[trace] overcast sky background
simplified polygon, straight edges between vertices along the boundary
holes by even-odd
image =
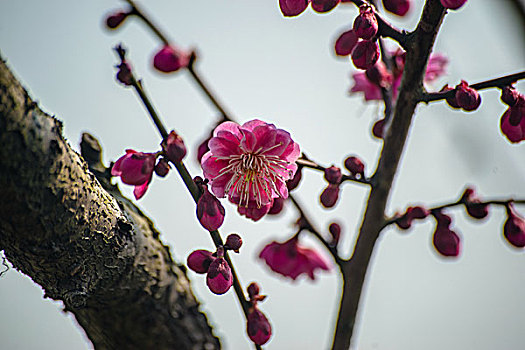
[[[364,104],[362,95],[347,96],[353,65],[346,59],[338,59],[332,54],[335,37],[352,24],[357,8],[343,5],[326,15],[315,14],[309,9],[298,18],[283,19],[276,0],[154,1],[140,2],[171,38],[183,48],[198,47],[201,59],[197,67],[227,108],[241,122],[258,117],[289,131],[305,152],[323,165],[339,164],[350,154],[360,154],[370,170],[374,169],[381,143],[371,137],[371,125],[381,114],[380,104]],[[129,57],[166,124],[181,133],[189,149],[188,165],[193,175],[202,173],[195,160],[196,148],[219,116],[184,71],[168,76],[154,72],[150,66],[153,53],[161,46],[145,27],[133,19],[116,32],[108,32],[102,25],[106,13],[123,5],[119,1],[0,0],[0,47],[2,56],[45,111],[64,121],[64,134],[77,151],[81,132],[89,131],[101,140],[106,164],[122,155],[126,147],[144,151],[157,151],[160,138],[133,92],[115,83],[113,66],[118,62],[111,48],[121,41],[129,50]],[[418,223],[408,234],[392,228],[385,230],[376,250],[360,312],[360,320],[354,340],[355,350],[522,349],[525,319],[525,252],[510,247],[501,236],[505,210],[496,207],[482,223],[467,217],[461,208],[449,211],[454,218],[453,227],[462,236],[463,252],[457,260],[442,260],[431,247],[433,220]],[[511,145],[499,131],[499,118],[505,109],[496,90],[483,91],[480,110],[470,113],[457,112],[442,103],[419,105],[388,207],[390,214],[414,203],[436,205],[457,199],[467,183],[475,186],[481,195],[492,198],[525,197],[525,145]],[[244,287],[256,280],[268,298],[260,306],[272,322],[274,334],[266,349],[328,349],[338,306],[340,279],[336,272],[320,273],[315,283],[301,278],[294,283],[272,273],[256,256],[262,247],[272,239],[285,240],[292,234],[296,211],[289,205],[280,217],[265,218],[256,224],[237,215],[235,208],[224,201],[227,211],[222,233],[239,232],[245,245],[233,259]],[[446,16],[434,50],[450,57],[449,73],[432,87],[437,91],[444,83],[457,84],[461,78],[473,83],[525,69],[525,41],[515,14],[506,1],[469,1],[465,7]],[[1,349],[88,349],[92,347],[72,317],[61,312],[62,303],[44,300],[42,289],[25,276],[12,269],[0,279],[0,345]],[[165,179],[155,178],[144,198],[138,203],[153,219],[176,260],[183,262],[193,249],[212,249],[212,242],[195,218],[193,202],[175,172]],[[343,223],[343,251],[348,253],[362,214],[367,188],[346,183],[338,207],[327,211],[318,204],[318,197],[325,184],[321,174],[306,170],[297,195],[323,231],[333,219]],[[189,272],[193,287],[225,349],[250,349],[244,321],[233,292],[217,297],[207,289],[203,276]],[[415,7],[406,19],[388,17],[396,24],[410,31],[416,26],[423,1],[414,1]],[[303,244],[323,250],[315,240],[304,237]],[[133,188],[120,186],[130,196]],[[525,83],[517,86],[525,93]]]

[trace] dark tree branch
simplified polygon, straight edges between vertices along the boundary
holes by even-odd
[[[61,135],[62,122],[41,112],[2,61],[0,67],[0,183],[2,190],[0,206],[0,245],[13,267],[29,276],[45,290],[46,297],[63,301],[67,311],[72,312],[96,349],[220,349],[219,340],[213,335],[205,316],[198,311],[199,305],[192,292],[184,268],[174,263],[168,249],[159,239],[159,234],[149,219],[107,181],[107,172],[100,160],[100,147],[92,137],[85,136],[82,148],[94,172],[90,172],[86,163],[68,144]],[[93,174],[99,175],[100,181]]]

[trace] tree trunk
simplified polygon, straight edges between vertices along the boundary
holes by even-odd
[[[148,218],[110,183],[108,173],[102,164],[98,142],[87,134],[83,136],[82,152],[89,164],[71,148],[61,135],[62,123],[40,110],[8,69],[4,62],[0,60],[0,217],[0,248],[14,267],[29,276],[45,290],[45,297],[63,301],[67,311],[72,312],[96,349],[219,349],[221,342],[213,335],[205,315],[198,310],[199,304],[193,294],[183,266],[174,263],[168,249],[159,239],[159,233]]]

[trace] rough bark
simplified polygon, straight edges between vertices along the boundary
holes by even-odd
[[[0,248],[14,267],[31,278],[45,290],[46,297],[63,301],[67,311],[72,312],[96,349],[220,349],[220,342],[213,334],[205,315],[198,311],[199,304],[193,294],[183,266],[174,263],[168,249],[158,238],[159,234],[149,219],[111,185],[101,162],[99,144],[86,134],[83,139],[83,154],[90,164],[91,172],[85,160],[71,148],[61,135],[61,122],[40,110],[6,66],[2,60],[0,66],[0,175]]]

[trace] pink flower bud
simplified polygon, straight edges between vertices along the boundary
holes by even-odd
[[[410,0],[383,0],[383,4],[385,9],[390,12],[394,14],[399,16],[403,16],[409,11],[410,7]]]
[[[190,59],[190,54],[186,53],[181,50],[169,45],[164,45],[155,55],[153,61],[153,66],[159,71],[166,73],[174,72],[180,69],[188,66]]]
[[[323,191],[320,196],[320,200],[322,205],[326,208],[330,208],[334,206],[337,202],[339,194],[339,190],[340,190],[338,185],[329,184]]]
[[[172,130],[165,140],[162,141],[161,146],[165,154],[166,158],[172,162],[177,163],[181,161],[185,157],[186,153],[186,148],[184,143],[182,139],[176,132]]]
[[[195,250],[188,256],[187,260],[187,264],[190,269],[197,273],[202,274],[207,273],[210,265],[216,258],[212,254],[212,252],[205,250]]]
[[[168,174],[171,167],[166,159],[167,158],[161,158],[157,163],[154,170],[156,174],[160,177],[164,177]]]
[[[302,178],[302,168],[303,167],[299,166],[293,178],[290,180],[286,182],[287,187],[288,191],[291,191],[295,189],[299,184]]]
[[[384,129],[385,119],[381,119],[376,122],[375,122],[373,126],[372,131],[373,136],[374,136],[379,139],[383,139],[384,137]]]
[[[238,253],[240,248],[242,245],[242,238],[237,234],[234,233],[229,235],[228,234],[225,245],[225,249],[232,250]]]
[[[454,10],[458,9],[464,5],[467,1],[468,0],[440,0],[443,7]]]
[[[353,24],[353,28],[355,33],[358,37],[363,39],[368,40],[372,39],[377,33],[378,29],[378,23],[373,10],[371,6],[367,4],[368,5],[361,5],[359,9],[360,13],[355,19]]]
[[[408,207],[405,213],[395,221],[396,225],[400,228],[406,230],[410,228],[414,219],[423,219],[427,217],[430,213],[426,208],[419,206],[413,207]]]
[[[446,98],[447,103],[452,107],[456,109],[459,109],[460,107],[457,102],[456,99],[456,95],[455,93],[451,96]],[[442,92],[447,92],[449,91],[456,90],[448,85],[446,85],[439,91]]]
[[[131,66],[126,62],[124,61],[116,67],[119,69],[116,75],[116,79],[121,83],[127,86],[132,85],[132,79]]]
[[[212,292],[219,295],[226,293],[230,289],[233,284],[233,278],[230,267],[227,262],[223,257],[217,257],[210,265],[208,270],[207,277],[207,285]]]
[[[307,0],[279,0],[279,4],[281,11],[283,15],[289,17],[296,16],[300,14],[305,11],[308,5],[309,1]]]
[[[266,343],[271,338],[272,332],[271,326],[266,316],[256,307],[250,308],[247,318],[247,333],[249,337],[254,343],[258,345],[262,345]]]
[[[122,24],[129,15],[131,13],[123,11],[119,11],[109,15],[106,19],[106,24],[109,29],[115,29]]]
[[[380,53],[379,47],[375,41],[364,40],[357,43],[354,48],[351,54],[352,61],[356,68],[365,70],[371,68],[377,61],[379,57]]]
[[[149,153],[137,152],[131,149],[127,149],[125,155],[121,157],[116,161],[111,170],[112,176],[120,176],[123,183],[136,186],[133,193],[136,199],[140,199],[145,193],[151,180],[153,172],[155,167],[156,155],[155,153]]]
[[[361,159],[355,156],[351,156],[347,158],[346,158],[344,162],[344,164],[345,168],[349,170],[350,173],[355,176],[359,174],[361,178],[364,178],[364,172],[365,166]]]
[[[436,229],[433,236],[433,242],[434,246],[439,253],[444,256],[451,257],[455,257],[459,255],[461,248],[461,244],[459,236],[453,231],[449,229],[451,222],[451,218],[445,214],[439,213],[434,213],[437,223]]]
[[[508,120],[511,126],[518,126],[524,118],[525,116],[525,96],[519,94],[513,106],[509,108],[510,112]]]
[[[467,111],[472,111],[478,108],[481,102],[481,98],[479,94],[476,90],[469,87],[466,81],[462,81],[456,88],[456,101],[457,105]]]
[[[196,210],[198,219],[202,226],[209,231],[215,231],[223,224],[224,220],[225,212],[224,208],[218,199],[208,191],[207,187],[203,186],[203,193],[198,201]]]
[[[480,199],[476,195],[474,189],[470,187],[468,187],[463,194],[462,199],[465,205],[468,214],[472,217],[477,219],[481,219],[485,218],[488,214],[488,210],[489,206],[488,204],[481,203]]]
[[[259,285],[255,282],[252,282],[247,288],[248,294],[250,299],[254,299],[260,293],[260,289]]]
[[[341,0],[310,0],[311,2],[312,9],[317,12],[322,13],[327,12],[335,8],[340,1]]]
[[[270,209],[268,213],[270,215],[276,215],[280,213],[284,207],[285,199],[279,197],[274,199],[273,204]]]
[[[337,185],[341,182],[342,178],[342,176],[341,169],[335,166],[331,166],[331,167],[325,169],[324,172],[324,177],[328,183],[335,185]]]
[[[525,113],[525,103],[521,107],[519,100],[513,107],[509,107],[506,112],[502,115],[500,126],[503,133],[511,143],[518,143],[525,140],[525,118],[523,117]],[[513,113],[521,113],[521,119],[518,125],[512,125],[510,122],[511,116],[513,116]],[[516,118],[514,115],[513,119],[514,123]]]
[[[507,86],[502,89],[501,97],[501,101],[511,107],[515,105],[519,98],[520,94],[516,89],[511,86]]]
[[[525,222],[524,218],[519,215],[515,210],[511,202],[506,206],[508,218],[505,222],[503,232],[505,237],[509,243],[516,247],[522,248],[525,247]]]
[[[332,245],[335,246],[337,245],[340,239],[341,232],[341,228],[339,224],[335,223],[331,223],[329,226],[329,231],[332,237]]]
[[[335,43],[335,51],[336,55],[341,56],[349,56],[352,51],[358,40],[358,38],[353,29],[348,31],[343,32],[337,39]]]
[[[391,86],[393,79],[392,75],[383,62],[378,60],[373,66],[365,71],[365,74],[369,81],[379,87],[388,88]]]

